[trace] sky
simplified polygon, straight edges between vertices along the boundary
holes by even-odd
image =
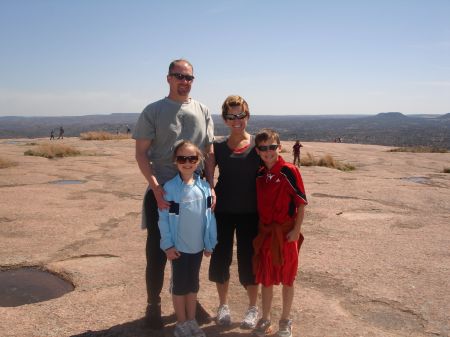
[[[169,64],[173,59],[186,58],[194,65],[194,80],[191,96],[207,105],[213,113],[218,113],[225,98],[231,94],[241,95],[248,102],[252,115],[311,115],[376,114],[380,112],[401,112],[405,114],[441,114],[450,113],[450,0],[291,0],[216,0],[165,1],[137,0],[0,0],[0,116],[69,116],[118,113],[139,113],[150,103],[168,95],[168,85],[166,79]]]

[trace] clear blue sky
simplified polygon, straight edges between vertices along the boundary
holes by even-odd
[[[120,112],[141,112],[145,105],[169,94],[165,77],[170,60],[185,57],[193,63],[195,79],[191,95],[209,106],[212,113],[218,113],[225,97],[230,94],[239,94],[246,98],[253,114],[287,115],[300,114],[375,114],[379,112],[398,111],[406,114],[415,113],[441,114],[450,112],[450,0],[385,0],[273,1],[255,0],[201,1],[75,0],[0,0],[0,116],[42,116],[104,114]]]

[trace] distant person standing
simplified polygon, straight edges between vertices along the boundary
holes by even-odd
[[[64,137],[64,130],[62,126],[60,126],[59,133],[59,135],[57,139],[63,139]]]
[[[50,140],[54,140],[55,139],[54,134],[54,129],[52,129],[50,135]]]
[[[164,272],[167,260],[165,252],[159,248],[161,237],[158,222],[159,217],[158,210],[168,209],[170,205],[164,198],[165,194],[163,185],[177,175],[177,170],[172,157],[176,143],[185,140],[190,141],[204,152],[205,158],[205,173],[210,186],[213,186],[214,169],[213,146],[213,123],[211,113],[205,105],[193,99],[189,95],[194,80],[193,67],[187,60],[180,59],[171,62],[166,79],[170,87],[168,96],[150,104],[141,113],[134,130],[133,137],[136,141],[135,154],[140,171],[148,183],[148,187],[144,197],[143,219],[142,227],[147,229],[146,256],[147,260],[146,273],[147,297],[146,321],[150,328],[161,329],[164,324],[161,315],[161,294],[164,278]],[[212,317],[197,303],[196,319],[201,324],[210,322]],[[215,197],[214,189],[211,196]]]
[[[129,135],[131,131],[128,125],[126,125],[126,134]]]
[[[300,148],[303,147],[303,146],[298,139],[296,141],[292,148],[293,148],[293,153],[294,159],[293,158],[293,163],[295,166],[297,161],[297,166],[300,167]]]

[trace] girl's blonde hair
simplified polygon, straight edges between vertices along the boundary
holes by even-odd
[[[184,147],[192,147],[195,151],[197,155],[199,158],[199,162],[201,162],[204,158],[202,151],[194,144],[190,141],[186,140],[182,140],[182,141],[178,143],[175,147],[173,154],[173,160],[175,163],[177,155],[177,154],[180,149]]]

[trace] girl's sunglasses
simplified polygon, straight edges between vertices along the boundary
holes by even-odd
[[[184,164],[188,161],[192,164],[196,164],[198,162],[199,158],[198,156],[176,156],[176,162],[179,164]]]
[[[277,144],[274,144],[270,145],[265,145],[257,146],[258,150],[264,152],[268,151],[269,150],[274,151],[280,146]]]
[[[236,114],[227,114],[224,116],[226,120],[236,120],[236,119],[240,120],[245,118],[246,116],[247,118],[247,113],[245,112],[241,112],[241,113],[234,115]]]

